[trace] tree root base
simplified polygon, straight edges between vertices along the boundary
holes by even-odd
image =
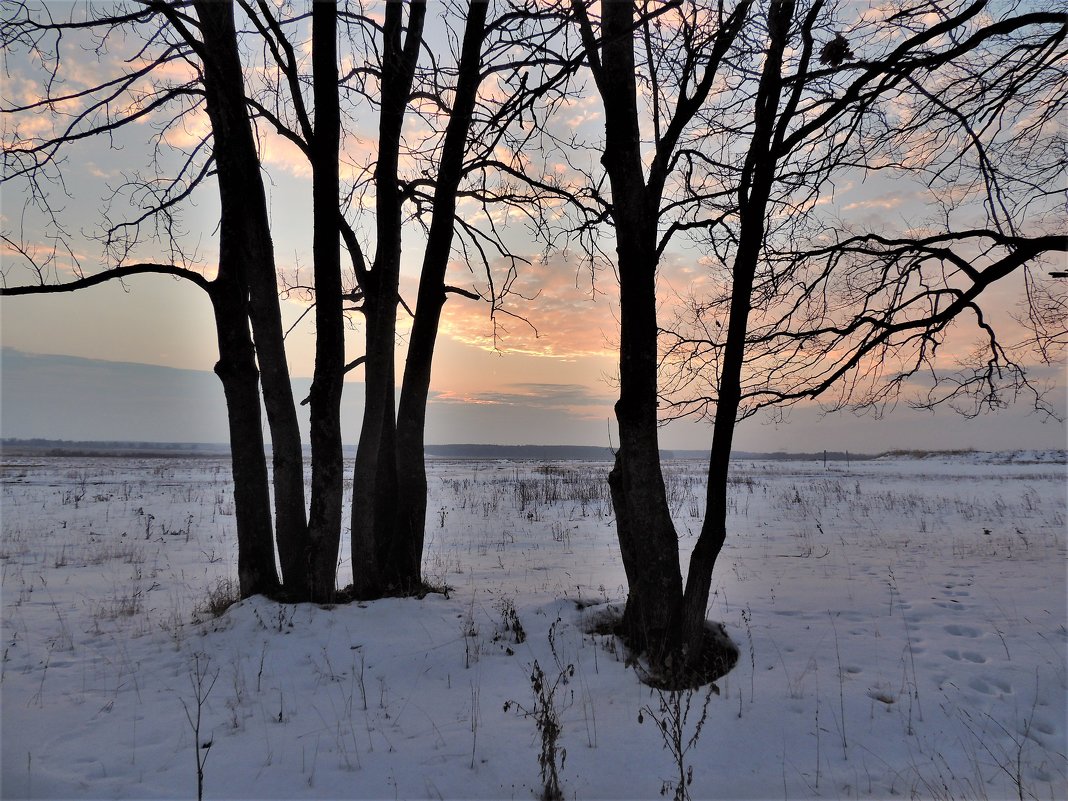
[[[653,660],[647,652],[635,652],[625,635],[622,611],[619,607],[607,606],[588,616],[584,630],[589,634],[618,637],[627,649],[626,664],[633,667],[643,683],[656,689],[674,691],[693,689],[708,685],[715,687],[715,682],[730,672],[735,666],[739,657],[739,650],[720,623],[707,621],[696,653],[691,648],[671,650],[663,657]]]

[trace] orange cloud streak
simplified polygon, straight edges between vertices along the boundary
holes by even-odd
[[[563,260],[549,264],[536,260],[521,269],[501,309],[491,319],[487,305],[456,298],[447,303],[443,314],[442,331],[455,340],[488,350],[527,354],[559,359],[612,355],[617,326],[613,309],[614,281],[597,280],[595,291],[588,273],[582,274],[583,268]],[[455,265],[456,272],[464,267]]]

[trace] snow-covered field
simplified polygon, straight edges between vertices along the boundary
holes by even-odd
[[[205,607],[221,582],[235,574],[232,489],[225,460],[5,458],[2,470],[2,797],[196,797],[199,762],[205,798],[531,798],[540,792],[541,723],[558,714],[559,738],[546,746],[566,798],[671,798],[681,765],[692,798],[1066,798],[1066,469],[1062,452],[1034,459],[961,456],[838,464],[753,462],[736,464],[732,486],[731,534],[716,574],[710,619],[721,621],[742,653],[735,669],[718,683],[719,693],[661,694],[644,686],[612,636],[587,633],[605,605],[622,601],[624,583],[603,476],[608,465],[432,462],[425,576],[453,588],[449,594],[325,609],[247,600],[214,619]],[[702,464],[673,461],[666,468],[683,554],[692,546],[703,511]],[[656,720],[681,733],[681,758],[668,749]],[[352,567],[344,560],[338,578],[347,584]],[[535,661],[545,678],[532,683]]]

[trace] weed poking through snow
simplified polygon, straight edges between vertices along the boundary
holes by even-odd
[[[192,707],[185,699],[181,700],[187,719],[192,730],[196,763],[197,783],[197,801],[203,800],[204,767],[214,739],[201,740],[203,710],[206,702],[219,676],[218,668],[212,674],[210,670],[210,657],[197,652],[194,656],[194,663],[189,674],[193,692]]]
[[[497,602],[496,607],[501,616],[501,629],[494,634],[493,642],[508,641],[518,645],[526,641],[526,633],[517,613],[513,600],[507,597],[503,597]],[[508,655],[513,655],[515,651],[509,646],[505,646],[505,650]]]
[[[566,761],[566,749],[559,746],[559,739],[562,733],[561,715],[574,701],[574,690],[568,690],[563,694],[567,697],[562,700],[557,697],[558,691],[569,684],[575,673],[575,666],[570,663],[564,665],[558,653],[555,641],[555,628],[560,621],[559,617],[551,626],[549,632],[549,642],[556,669],[556,676],[551,681],[536,659],[533,664],[530,679],[534,700],[529,708],[515,701],[505,702],[503,711],[507,712],[513,707],[524,717],[534,719],[540,738],[540,749],[538,759],[542,786],[541,801],[561,801],[564,797],[561,787],[559,773]]]
[[[664,747],[674,759],[677,776],[662,782],[661,796],[673,792],[673,801],[690,801],[689,788],[693,780],[693,766],[686,764],[686,756],[696,745],[708,716],[708,707],[713,694],[720,694],[715,684],[708,684],[704,690],[704,697],[691,735],[687,737],[691,715],[695,708],[693,703],[695,695],[702,691],[693,689],[677,690],[654,689],[658,700],[656,708],[649,704],[642,707],[637,718],[640,725],[646,715],[654,721],[661,735]]]

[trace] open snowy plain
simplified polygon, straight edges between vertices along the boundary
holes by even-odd
[[[204,798],[533,798],[554,768],[567,799],[675,798],[680,777],[695,798],[801,798],[1068,799],[1066,756],[1066,466],[1060,453],[899,458],[824,467],[823,462],[742,462],[733,471],[729,541],[717,569],[709,618],[721,622],[741,652],[736,667],[711,691],[675,694],[651,690],[613,636],[589,632],[625,590],[602,463],[432,462],[425,575],[452,590],[446,595],[326,608],[248,600],[214,617],[209,607],[235,573],[232,487],[225,459],[5,458],[2,471],[2,798],[196,798],[200,766]],[[665,466],[684,557],[693,544],[704,509],[702,463],[678,461]],[[352,576],[347,557],[338,568],[341,585]]]

